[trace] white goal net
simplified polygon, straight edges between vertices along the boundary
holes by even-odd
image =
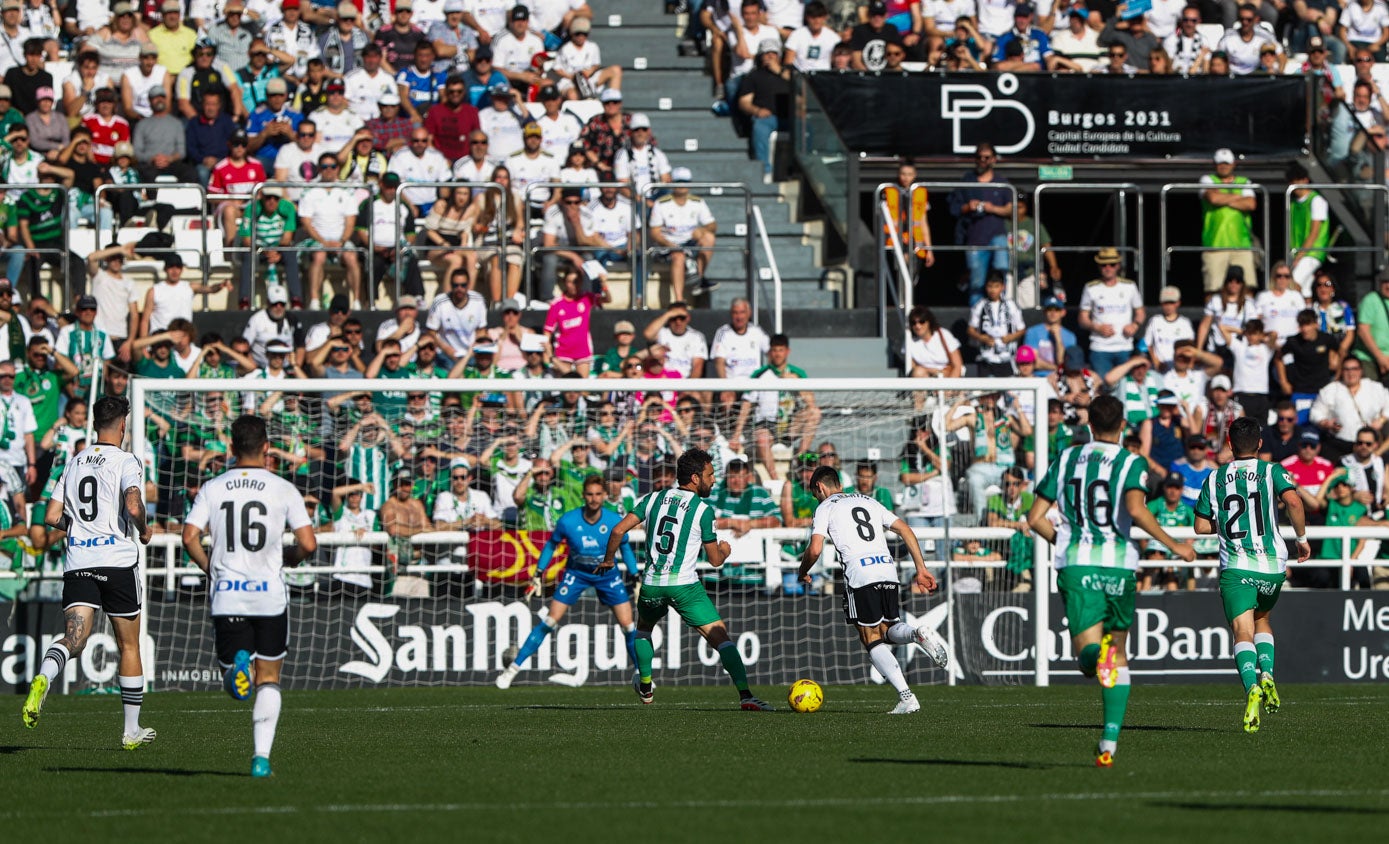
[[[712,453],[720,482],[711,498],[721,516],[775,517],[778,527],[719,532],[734,546],[729,563],[704,572],[704,585],[729,626],[755,684],[785,683],[805,675],[832,684],[876,681],[842,612],[843,577],[829,549],[806,586],[794,578],[815,503],[801,486],[817,465],[837,465],[846,485],[875,495],[913,525],[941,589],[931,596],[913,588],[911,559],[899,542],[891,548],[901,563],[904,620],[936,629],[952,644],[952,667],[943,672],[906,646],[898,651],[911,683],[1034,683],[1037,603],[1031,591],[1036,542],[1019,532],[1034,471],[1042,469],[1033,409],[1045,405],[1035,381],[798,381],[797,390],[767,391],[768,382],[664,381],[677,389],[660,395],[629,379],[286,381],[278,393],[257,381],[141,381],[131,386],[134,417],[152,420],[131,435],[157,493],[149,504],[159,530],[146,555],[146,623],[153,654],[150,675],[155,689],[207,689],[217,685],[205,581],[181,550],[179,530],[200,483],[227,467],[230,423],[238,411],[259,412],[270,425],[273,469],[297,485],[315,519],[321,548],[304,566],[285,572],[291,591],[291,650],[285,681],[296,688],[490,683],[545,611],[563,556],[548,570],[544,594],[526,596],[526,587],[557,514],[580,504],[583,477],[603,476],[615,508],[673,480],[675,460],[683,449],[699,446]],[[575,606],[516,682],[581,684],[626,682],[632,669],[612,614],[589,595]],[[717,655],[673,615],[654,634],[659,672],[675,684],[725,682]],[[751,485],[724,479],[731,462],[749,462]],[[644,536],[633,535],[639,560]]]

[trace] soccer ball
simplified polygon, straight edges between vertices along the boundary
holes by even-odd
[[[824,700],[824,694],[822,688],[815,681],[807,679],[801,679],[793,683],[788,694],[788,702],[792,710],[801,713],[813,713],[820,708]]]

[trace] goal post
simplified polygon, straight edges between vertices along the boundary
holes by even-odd
[[[132,418],[161,417],[164,425],[132,424],[131,449],[148,464],[161,493],[153,506],[162,529],[143,555],[148,606],[143,618],[154,655],[146,668],[155,689],[208,689],[213,662],[204,577],[183,558],[178,531],[183,513],[168,510],[226,463],[226,430],[239,411],[259,408],[272,392],[293,392],[293,410],[266,413],[273,441],[293,422],[302,440],[277,451],[322,456],[276,467],[329,511],[331,491],[364,481],[351,473],[381,469],[362,455],[380,446],[411,475],[410,498],[436,504],[449,478],[421,477],[427,438],[437,455],[433,470],[448,475],[451,463],[470,464],[473,488],[500,496],[493,509],[504,518],[472,528],[452,525],[404,538],[375,524],[348,529],[349,519],[320,514],[320,551],[302,567],[285,572],[291,587],[292,658],[286,667],[287,683],[299,688],[489,683],[545,611],[562,558],[548,571],[544,600],[523,595],[549,524],[500,500],[517,482],[503,447],[486,449],[472,437],[495,440],[514,425],[526,441],[519,458],[542,461],[575,437],[599,443],[612,434],[597,412],[609,407],[633,423],[629,441],[586,469],[602,476],[623,451],[634,453],[622,492],[631,496],[677,452],[714,433],[709,448],[721,480],[728,460],[746,454],[778,516],[808,517],[806,498],[794,484],[801,450],[835,455],[847,490],[855,486],[859,466],[876,469],[878,493],[912,526],[942,590],[930,597],[903,590],[905,620],[934,626],[953,645],[952,669],[942,672],[898,649],[913,683],[1048,683],[1051,573],[1046,543],[986,524],[983,499],[1001,495],[1001,467],[978,470],[976,424],[959,424],[983,396],[1002,395],[1034,410],[1030,436],[1015,438],[1012,460],[1031,463],[1028,478],[1041,477],[1047,461],[1046,392],[1042,379],[631,380],[627,379],[303,379],[276,381],[245,379],[131,380]],[[704,569],[704,582],[744,655],[753,683],[786,683],[806,675],[834,684],[876,681],[841,613],[842,578],[831,548],[812,572],[814,583],[806,588],[793,579],[808,526],[719,533],[733,541],[734,555],[721,571]],[[572,609],[517,683],[622,683],[631,677],[621,634],[606,609],[587,597]],[[725,683],[716,655],[673,617],[658,627],[656,649],[670,683]],[[380,413],[390,428],[384,439],[350,455],[341,449],[353,413]],[[914,569],[903,545],[893,544],[905,586]],[[934,446],[934,475],[912,443],[916,437]],[[637,434],[649,428],[666,458],[647,451]],[[642,402],[656,385],[674,394],[653,407]],[[700,403],[691,423],[679,417],[687,396]],[[745,400],[747,413],[739,442],[730,444]],[[207,395],[221,396],[218,414],[207,409]],[[392,484],[392,467],[368,482]],[[726,408],[717,403],[722,393],[740,397]],[[507,405],[518,400],[527,409],[511,417]],[[425,411],[408,406],[424,393]],[[631,535],[639,557],[644,535]],[[378,512],[386,489],[372,496]],[[905,485],[901,477],[931,477]]]

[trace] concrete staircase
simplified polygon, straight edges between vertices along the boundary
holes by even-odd
[[[601,50],[604,64],[618,64],[623,68],[624,109],[649,115],[657,141],[675,166],[689,166],[696,181],[745,183],[762,214],[783,284],[783,307],[833,309],[841,304],[838,292],[822,289],[817,247],[818,228],[793,221],[793,186],[762,184],[761,165],[750,158],[747,139],[738,137],[729,119],[715,116],[709,109],[714,98],[711,79],[704,73],[704,58],[679,56],[677,16],[665,14],[660,0],[604,0],[595,7],[592,38]],[[732,298],[746,294],[746,273],[738,247],[743,237],[751,238],[762,287],[758,295],[765,307],[771,307],[772,289],[767,260],[753,230],[745,227],[743,199],[730,191],[719,197],[700,191],[719,223],[719,245],[736,248],[715,254],[707,274],[722,284],[702,305],[723,310]]]

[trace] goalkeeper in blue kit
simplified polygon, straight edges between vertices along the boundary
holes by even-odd
[[[566,568],[555,591],[548,613],[531,632],[519,650],[515,659],[497,678],[496,686],[507,690],[528,659],[536,653],[548,635],[557,630],[564,615],[589,588],[593,588],[601,602],[612,609],[615,619],[623,631],[630,664],[637,664],[633,648],[636,629],[631,601],[620,571],[615,567],[599,571],[610,535],[622,518],[616,511],[606,507],[606,489],[602,477],[595,474],[585,478],[583,486],[584,506],[562,514],[543,549],[536,569],[535,584],[537,588],[561,543],[566,544],[568,549]],[[625,536],[621,545],[622,562],[630,576],[637,575],[637,561]]]

